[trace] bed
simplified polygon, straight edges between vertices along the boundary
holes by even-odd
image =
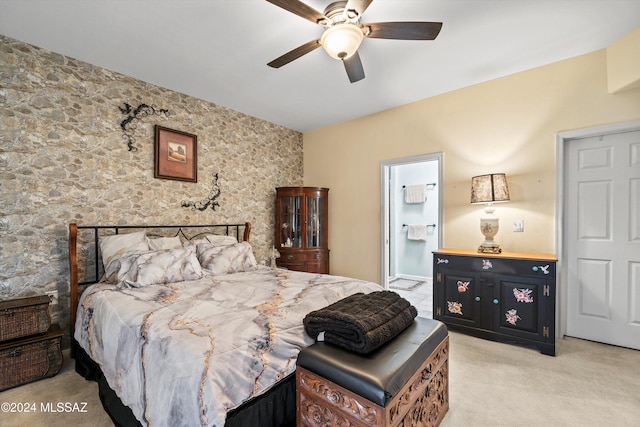
[[[303,319],[306,314],[358,292],[368,293],[382,289],[377,284],[345,277],[298,272],[257,265],[250,243],[250,223],[185,226],[69,226],[69,240],[72,350],[76,361],[76,371],[88,379],[98,381],[103,406],[116,425],[189,426],[295,425],[295,366],[299,350],[315,341],[304,332]]]

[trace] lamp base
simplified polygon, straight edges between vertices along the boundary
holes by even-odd
[[[502,252],[498,244],[494,240],[494,236],[499,232],[499,219],[493,215],[494,210],[495,210],[491,203],[485,209],[485,215],[480,220],[480,229],[485,238],[485,239],[478,248],[478,253],[485,253],[498,254]]]
[[[486,246],[480,245],[478,248],[478,253],[484,253],[499,254],[503,251],[502,250],[499,246]]]

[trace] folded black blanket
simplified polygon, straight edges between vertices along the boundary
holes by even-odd
[[[417,310],[405,299],[394,292],[388,291],[379,291],[368,294],[358,293],[342,299],[324,308],[308,313],[303,321],[306,332],[312,337],[317,338],[320,333],[324,332],[324,341],[338,346],[350,351],[362,354],[369,353],[389,341],[413,323],[414,319],[417,315]]]

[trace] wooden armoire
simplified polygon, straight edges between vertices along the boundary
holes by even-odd
[[[277,265],[291,270],[329,274],[328,225],[328,189],[319,187],[278,187],[276,191],[276,222],[275,241],[276,247],[281,256],[277,260]]]

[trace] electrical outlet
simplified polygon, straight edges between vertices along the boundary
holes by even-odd
[[[524,220],[515,220],[513,223],[513,232],[524,232]]]
[[[44,293],[49,296],[51,301],[51,305],[55,305],[59,303],[58,296],[58,291],[56,290],[52,291],[48,291]]]

